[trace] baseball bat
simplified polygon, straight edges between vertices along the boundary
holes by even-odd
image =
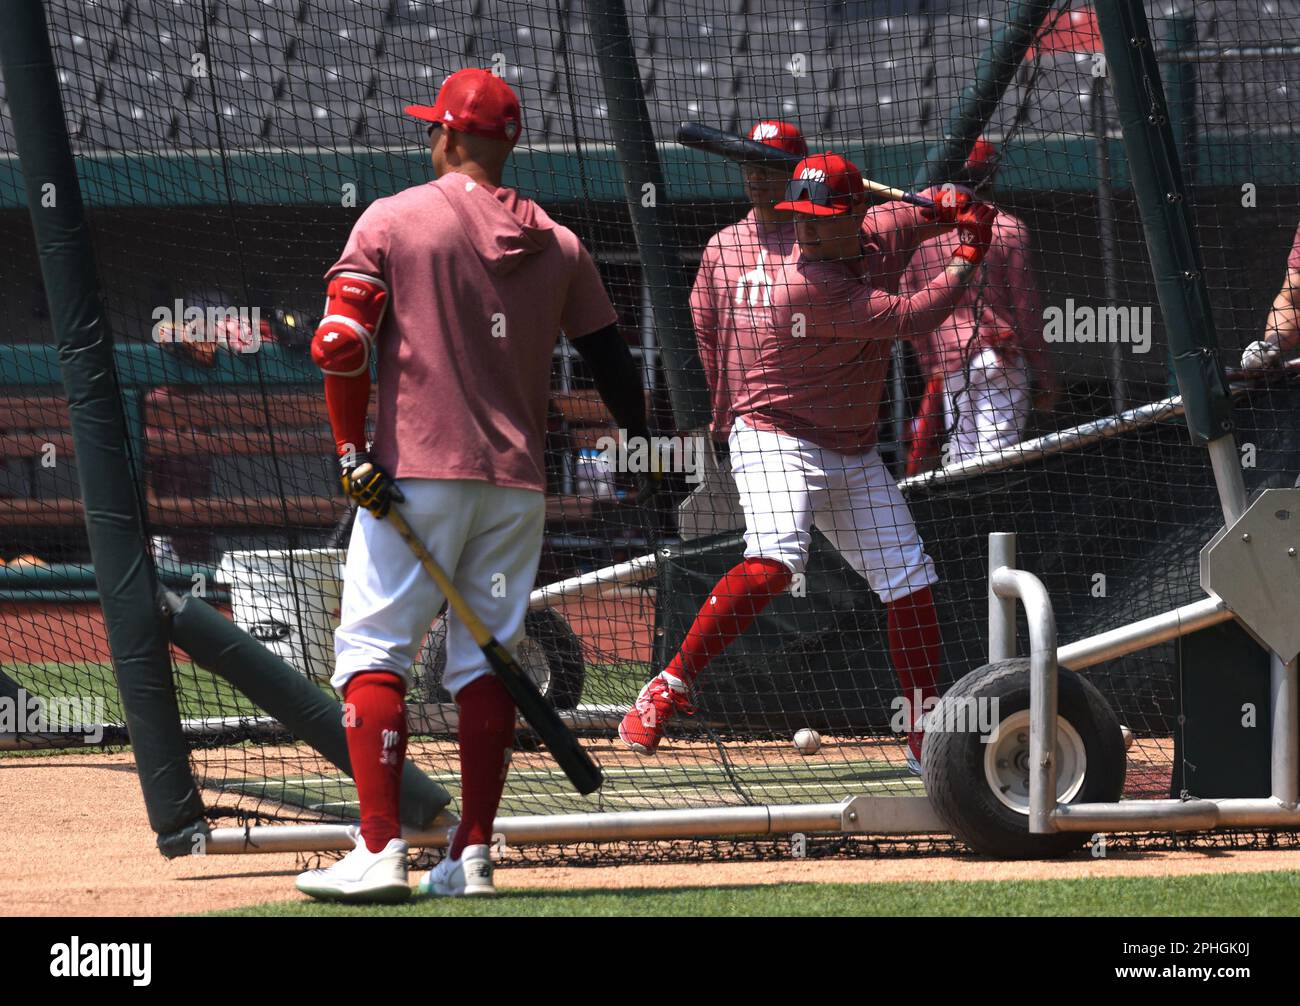
[[[412,530],[395,505],[384,518],[390,522],[444,595],[452,610],[468,629],[524,718],[536,732],[580,794],[587,795],[599,789],[603,781],[601,770],[520,666],[514,656],[500,643],[468,604],[447,575]]]
[[[735,161],[791,171],[802,160],[797,156],[736,134],[729,133],[695,122],[682,122],[676,132],[676,141],[685,146],[722,156]],[[925,207],[931,207],[935,204],[930,199],[873,181],[864,179],[864,187],[868,193],[884,199],[898,200]]]

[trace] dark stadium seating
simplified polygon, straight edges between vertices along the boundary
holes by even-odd
[[[552,4],[457,2],[358,3],[346,0],[267,4],[254,0],[107,0],[96,6],[121,12],[116,28],[72,3],[51,4],[50,19],[68,110],[80,149],[129,149],[140,142],[142,119],[152,147],[212,146],[216,131],[198,126],[214,96],[188,79],[191,54],[207,49],[216,81],[226,147],[312,145],[326,136],[372,143],[412,142],[399,114],[405,101],[430,96],[445,73],[466,65],[486,65],[499,53],[524,100],[530,140],[543,142],[577,122],[583,142],[609,140],[590,35],[579,4],[565,3],[563,21]],[[633,0],[628,10],[657,133],[665,138],[683,116],[733,126],[778,113],[833,138],[937,136],[955,99],[969,80],[1006,5],[989,0],[928,4],[929,15],[836,17],[837,4],[809,4],[798,14],[749,1]],[[1205,64],[1198,69],[1197,108],[1204,128],[1281,126],[1295,120],[1287,62]],[[1198,1],[1194,6],[1199,43],[1207,45],[1276,44],[1294,38],[1300,0],[1243,4]],[[1046,56],[1025,129],[1046,133],[1087,133],[1089,67],[1068,55]],[[846,5],[843,10],[916,10],[916,4]],[[796,78],[788,65],[792,52],[804,55],[808,74]],[[1008,126],[1015,96],[1000,109],[994,126]],[[1158,28],[1169,4],[1147,3]],[[0,130],[0,150],[10,150],[12,139]]]

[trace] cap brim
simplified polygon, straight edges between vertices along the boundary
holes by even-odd
[[[839,207],[819,205],[808,200],[797,200],[776,203],[774,209],[778,211],[791,212],[814,216],[829,216],[846,214],[852,210],[850,206]]]
[[[437,116],[435,106],[428,106],[411,104],[404,107],[405,113],[417,119],[429,122],[439,122],[440,118]]]

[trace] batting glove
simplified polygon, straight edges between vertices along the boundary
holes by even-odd
[[[992,240],[993,224],[997,216],[997,209],[988,203],[973,202],[957,214],[956,221],[960,243],[953,255],[972,263],[979,263],[987,252]]]
[[[960,214],[969,208],[974,199],[973,191],[966,187],[953,184],[946,184],[927,189],[921,194],[930,199],[934,206],[922,208],[922,218],[928,222],[950,225],[956,225]]]
[[[1279,347],[1266,340],[1258,340],[1249,344],[1243,352],[1240,365],[1243,370],[1263,370],[1277,365],[1280,361],[1282,353]]]
[[[387,515],[393,503],[405,502],[405,498],[392,476],[372,460],[366,452],[361,451],[340,457],[341,483],[344,493],[360,507],[365,509],[379,519]]]

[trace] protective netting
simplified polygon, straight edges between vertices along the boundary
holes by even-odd
[[[696,349],[696,331],[672,327],[671,292],[642,270],[623,190],[609,90],[583,3],[105,0],[46,5],[66,114],[90,216],[154,560],[171,587],[203,593],[306,673],[327,677],[345,508],[338,492],[319,374],[306,353],[329,267],[367,204],[432,177],[423,126],[401,114],[406,102],[430,103],[446,74],[471,65],[495,70],[519,93],[525,124],[505,181],[536,200],[590,248],[642,368],[655,431],[669,438],[699,432],[681,402],[702,393],[700,371],[669,349]],[[857,369],[823,370],[827,399],[880,399],[879,455],[901,488],[936,570],[943,687],[987,660],[987,533],[1017,531],[1019,564],[1045,579],[1065,643],[1199,598],[1196,553],[1222,522],[1206,452],[1189,444],[1179,405],[1141,410],[1172,395],[1167,343],[1093,14],[1082,4],[1054,4],[982,132],[993,148],[981,192],[1002,210],[1021,257],[976,279],[955,356],[930,339],[899,348],[871,387],[843,383]],[[602,793],[583,800],[524,732],[501,810],[504,815],[833,801],[849,795],[920,794],[893,717],[900,686],[883,603],[850,562],[815,532],[806,575],[698,678],[696,717],[674,719],[654,760],[629,752],[613,729],[647,679],[670,662],[716,579],[741,559],[743,520],[732,493],[725,440],[679,443],[665,504],[653,511],[632,504],[633,477],[610,468],[598,441],[614,431],[583,363],[562,339],[555,350],[547,441],[547,519],[539,588],[603,569],[594,587],[554,590],[536,605],[522,654],[607,772]],[[868,178],[909,190],[1017,12],[1034,5],[972,0],[859,3],[629,0],[627,14],[664,190],[638,193],[659,222],[641,238],[668,245],[684,300],[711,236],[750,212],[739,165],[674,143],[683,120],[746,134],[761,119],[798,124],[812,149],[845,153]],[[1300,2],[1146,4],[1180,143],[1225,367],[1264,332],[1295,232]],[[122,720],[79,512],[73,454],[11,131],[0,123],[0,396],[0,677],[39,695],[102,697],[104,723]],[[356,816],[352,784],[221,682],[177,654],[174,676],[212,816],[336,821]],[[1128,796],[1169,793],[1179,712],[1177,651],[1172,643],[1087,671],[1131,731]],[[1247,488],[1294,485],[1300,466],[1300,393],[1281,379],[1233,383]],[[436,628],[414,672],[411,757],[454,794],[460,779]],[[1014,448],[976,465],[953,453],[961,422],[1001,395],[1014,444],[1064,432],[1043,451]],[[931,277],[925,253],[872,283],[915,293]],[[759,287],[721,288],[721,301],[756,307],[781,267],[755,259]],[[937,407],[940,430],[932,456],[909,431]],[[1115,435],[1093,436],[1095,421],[1136,408]],[[800,754],[791,738],[803,726],[821,732],[820,749]],[[661,561],[641,570],[607,572],[654,550]]]

